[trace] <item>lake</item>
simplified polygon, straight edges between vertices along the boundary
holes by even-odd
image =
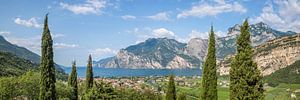
[[[131,69],[113,68],[105,68],[93,67],[93,72],[95,78],[97,76],[102,77],[123,77],[140,76],[164,76],[168,75],[173,74],[177,76],[190,76],[201,75],[201,69]],[[86,67],[77,67],[77,70],[78,76],[84,78],[85,76],[86,71]],[[68,74],[71,73],[72,68],[70,67],[65,67],[64,69]]]

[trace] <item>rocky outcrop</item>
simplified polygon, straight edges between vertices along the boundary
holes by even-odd
[[[204,60],[204,58],[206,54],[208,46],[208,40],[206,39],[196,38],[191,39],[187,44],[186,51],[187,55],[188,54],[196,57],[201,60]]]
[[[294,63],[295,61],[300,60],[300,34],[295,34],[297,35],[287,36],[271,40],[265,43],[254,48],[255,52],[254,53],[253,59],[257,64],[258,68],[262,71],[262,75],[264,76],[269,75],[276,71]],[[220,61],[219,66],[218,72],[222,75],[227,75],[229,74],[230,66],[230,62],[233,57],[234,56],[229,56],[222,60]]]
[[[175,56],[173,60],[171,62],[170,61],[166,67],[168,69],[173,69],[188,68],[193,68],[193,64],[189,62],[183,58],[179,56]]]
[[[284,68],[289,65],[293,64],[295,61],[300,60],[300,34],[298,34],[296,35],[283,37],[283,38],[276,39],[269,41],[264,44],[257,47],[256,48],[255,55],[253,59],[255,60],[258,66],[262,71],[264,76],[267,75],[268,75],[280,69]]]

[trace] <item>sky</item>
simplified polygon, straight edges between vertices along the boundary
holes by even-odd
[[[273,28],[282,31],[291,31],[300,32],[300,1],[298,0],[207,0],[0,0],[0,35],[4,36],[9,42],[26,48],[40,55],[40,49],[43,21],[46,13],[49,13],[48,20],[50,29],[54,42],[54,60],[59,64],[66,66],[71,66],[71,61],[76,60],[78,66],[86,66],[88,56],[90,53],[95,61],[108,57],[113,56],[121,49],[144,41],[149,38],[161,38],[165,37],[175,39],[181,42],[188,42],[189,39],[198,37],[207,39],[211,24],[213,25],[215,33],[220,37],[226,36],[228,28],[241,23],[247,18],[251,24],[260,22],[264,22]]]

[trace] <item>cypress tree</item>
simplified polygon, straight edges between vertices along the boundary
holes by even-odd
[[[86,72],[85,88],[87,93],[89,90],[90,89],[93,87],[93,76],[92,63],[92,59],[91,55],[89,55],[87,67]]]
[[[169,78],[168,86],[166,96],[166,100],[176,100],[176,91],[174,79],[174,75],[171,75]]]
[[[217,100],[217,75],[216,62],[216,58],[215,51],[216,53],[215,42],[215,38],[213,28],[211,25],[211,29],[209,37],[209,44],[208,51],[206,56],[206,60],[205,60],[203,69],[202,86],[202,94],[201,96],[202,100]]]
[[[40,91],[39,100],[56,100],[56,96],[55,83],[56,82],[55,75],[55,70],[53,58],[53,47],[52,49],[53,42],[51,36],[50,31],[48,27],[48,14],[46,14],[44,22],[44,27],[42,37],[42,41],[41,48],[42,46],[41,53],[41,66],[40,70],[41,72],[40,87]]]
[[[69,77],[68,81],[68,85],[70,85],[71,86],[73,90],[71,96],[71,100],[77,100],[78,98],[78,93],[77,78],[76,64],[75,60],[73,63],[72,61],[72,71]]]
[[[257,67],[256,63],[252,60],[253,52],[251,44],[250,37],[248,21],[246,20],[245,20],[241,28],[241,33],[238,37],[237,42],[236,40],[237,48],[237,53],[231,63],[230,76],[230,99],[233,100],[259,100],[264,99],[264,98],[263,91],[264,93],[262,82],[261,83],[262,76],[260,75],[260,71]]]

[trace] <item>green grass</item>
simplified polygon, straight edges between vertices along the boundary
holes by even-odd
[[[291,93],[297,94],[296,95],[297,99],[295,100],[300,100],[300,84],[291,84],[281,83],[275,87],[269,87],[271,86],[266,87],[265,96],[265,100],[292,100],[291,97]],[[201,93],[201,89],[200,85],[201,83],[201,79],[187,79],[184,81],[191,82],[198,82],[199,84],[199,86],[191,87],[180,86],[176,85],[176,89],[178,94],[183,92],[184,93],[187,95],[187,100],[199,100]],[[224,87],[218,86],[218,100],[229,100],[229,87]],[[165,82],[161,82],[156,85],[162,86],[165,91],[166,89],[165,87],[167,86]],[[228,81],[228,76],[226,77],[219,77],[218,81]],[[163,98],[165,98],[164,95]],[[297,91],[299,92],[294,92]]]
[[[300,92],[295,93],[295,91],[300,91],[300,84],[281,84],[276,87],[270,87],[266,89],[265,96],[265,100],[291,100],[291,96],[290,98],[291,93],[294,93],[296,94],[297,98],[297,100],[300,100]],[[183,87],[178,86],[176,87],[178,92],[183,92],[187,94],[187,100],[199,100],[201,91],[200,86],[199,88]],[[218,87],[218,100],[229,100],[229,87]]]
[[[280,85],[278,85],[277,87],[270,87],[270,88],[267,88],[267,90],[266,90],[266,97],[265,98],[266,100],[291,100],[290,96],[291,96],[291,93],[295,93],[297,97],[297,100],[299,100],[300,99],[300,92],[295,93],[296,90],[298,90],[299,91],[300,88],[300,84],[280,84]]]
[[[187,95],[187,100],[198,100],[200,98],[201,90],[200,88],[196,88],[184,87],[179,87],[178,85],[177,90],[178,88],[178,92],[183,92],[187,94],[188,96]],[[229,88],[225,87],[218,87],[218,100],[229,100]]]

